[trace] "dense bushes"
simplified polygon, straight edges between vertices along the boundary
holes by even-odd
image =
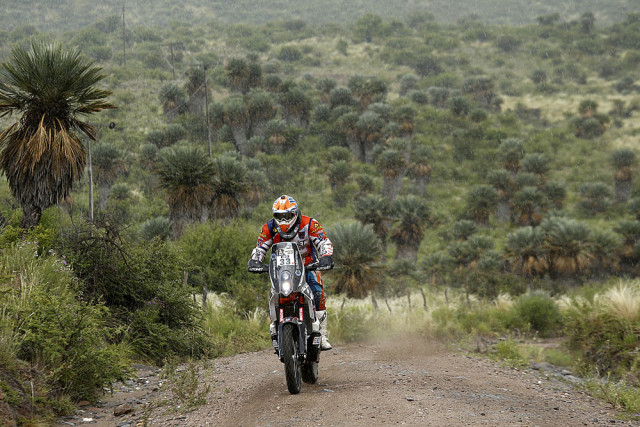
[[[83,292],[87,297],[102,300],[112,313],[112,321],[121,327],[117,336],[118,341],[130,343],[134,352],[141,357],[148,357],[160,363],[168,354],[187,355],[200,355],[207,344],[199,324],[200,310],[193,300],[190,287],[184,283],[184,272],[189,270],[186,263],[177,250],[167,243],[157,240],[136,244],[128,242],[120,237],[116,228],[106,223],[103,228],[91,229],[77,229],[70,232],[65,239],[65,253],[76,276],[80,279]]]
[[[632,282],[622,282],[607,291],[597,293],[589,298],[585,297],[578,297],[571,299],[566,309],[566,331],[569,337],[569,346],[581,354],[587,370],[594,369],[600,374],[612,373],[618,376],[625,374],[632,383],[637,384],[640,380],[638,374],[640,366],[640,358],[637,353],[637,349],[640,342],[637,331],[640,326],[640,284],[637,280]]]
[[[33,396],[46,403],[49,397],[93,400],[101,394],[104,387],[110,387],[113,380],[126,378],[128,366],[128,346],[124,344],[114,344],[114,330],[110,328],[110,314],[108,308],[99,300],[91,300],[82,292],[80,284],[76,281],[65,260],[52,252],[39,255],[37,243],[19,242],[4,250],[0,258],[0,272],[4,281],[0,288],[0,302],[3,308],[0,317],[2,324],[0,331],[0,360],[12,362],[1,365],[0,373],[4,376],[19,377],[15,356],[38,367],[42,375],[34,379]]]
[[[255,245],[260,229],[240,224],[225,226],[213,222],[195,226],[188,229],[182,237],[180,243],[185,255],[191,260],[194,276],[191,282],[201,288],[200,278],[204,279],[205,285],[212,291],[228,293],[237,298],[237,307],[240,312],[253,312],[255,308],[265,306],[267,299],[265,277],[252,275],[247,272],[246,266],[252,249]]]

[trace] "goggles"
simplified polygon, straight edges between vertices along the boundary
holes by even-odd
[[[288,211],[290,212],[278,212],[274,213],[274,218],[278,224],[291,222],[292,220],[296,218],[297,214],[298,213],[294,212]]]

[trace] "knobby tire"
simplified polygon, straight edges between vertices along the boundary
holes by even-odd
[[[298,330],[291,324],[285,324],[283,327],[283,334],[282,341],[286,381],[288,390],[292,394],[296,394],[300,393],[302,383],[301,372],[302,364],[299,360],[297,339],[296,341]]]

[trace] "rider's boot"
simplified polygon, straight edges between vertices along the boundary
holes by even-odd
[[[317,316],[320,321],[321,344],[320,347],[322,351],[331,350],[332,347],[328,340],[327,335],[327,319],[326,310],[320,310],[316,312]]]
[[[278,345],[277,328],[275,322],[274,322],[270,324],[270,334],[273,346],[276,354],[278,354],[279,347]]]

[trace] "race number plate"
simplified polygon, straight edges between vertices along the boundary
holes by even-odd
[[[289,247],[278,250],[276,262],[277,267],[288,266],[295,265],[295,259],[294,257],[295,253],[293,249]]]

